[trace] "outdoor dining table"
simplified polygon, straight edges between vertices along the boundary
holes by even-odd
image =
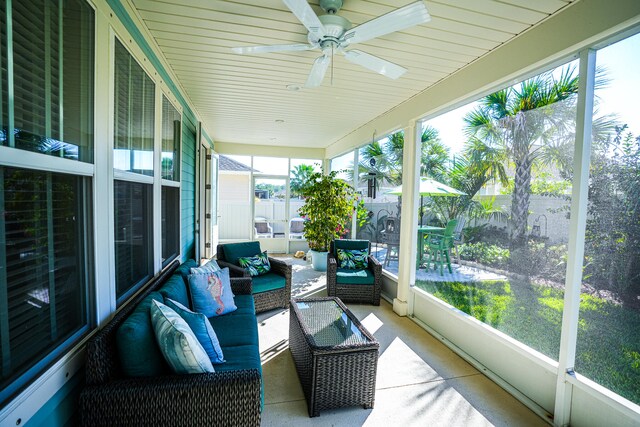
[[[417,270],[423,260],[425,252],[425,237],[430,234],[442,234],[446,228],[441,227],[431,226],[422,226],[418,228],[418,247],[416,265]]]

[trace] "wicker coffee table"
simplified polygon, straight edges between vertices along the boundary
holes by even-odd
[[[366,408],[372,408],[374,404],[376,375],[379,344],[338,298],[312,298],[308,299],[292,299],[290,321],[290,348],[307,402],[310,417],[318,416],[321,410],[338,407],[362,405]]]

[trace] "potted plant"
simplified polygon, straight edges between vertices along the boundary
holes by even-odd
[[[305,219],[303,232],[311,251],[313,269],[320,271],[326,271],[327,265],[327,258],[330,242],[341,237],[347,232],[354,210],[357,195],[353,187],[343,180],[335,177],[338,172],[334,171],[327,175],[317,172],[311,175],[300,191],[305,200],[305,204],[299,209],[299,214]]]

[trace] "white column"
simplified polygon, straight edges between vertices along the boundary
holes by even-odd
[[[569,425],[570,420],[572,385],[566,381],[567,376],[573,375],[575,361],[583,261],[587,211],[588,189],[588,182],[591,148],[591,136],[593,109],[596,53],[592,50],[585,50],[580,53],[580,77],[577,108],[576,139],[574,158],[574,171],[570,221],[567,269],[566,273],[564,305],[559,357],[554,415],[554,425],[559,426]]]
[[[399,255],[399,266],[397,296],[393,302],[393,309],[398,315],[403,316],[410,314],[408,301],[410,297],[410,288],[415,282],[415,262],[417,243],[417,214],[420,159],[419,152],[420,140],[416,123],[413,119],[404,127],[403,171],[400,240]]]

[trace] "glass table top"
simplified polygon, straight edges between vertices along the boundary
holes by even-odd
[[[352,319],[334,300],[325,300],[323,301],[296,301],[295,303],[300,315],[300,320],[305,326],[316,346],[321,347],[329,347],[347,345],[368,344],[373,342],[370,338],[366,336],[360,328],[363,328],[358,321]]]

